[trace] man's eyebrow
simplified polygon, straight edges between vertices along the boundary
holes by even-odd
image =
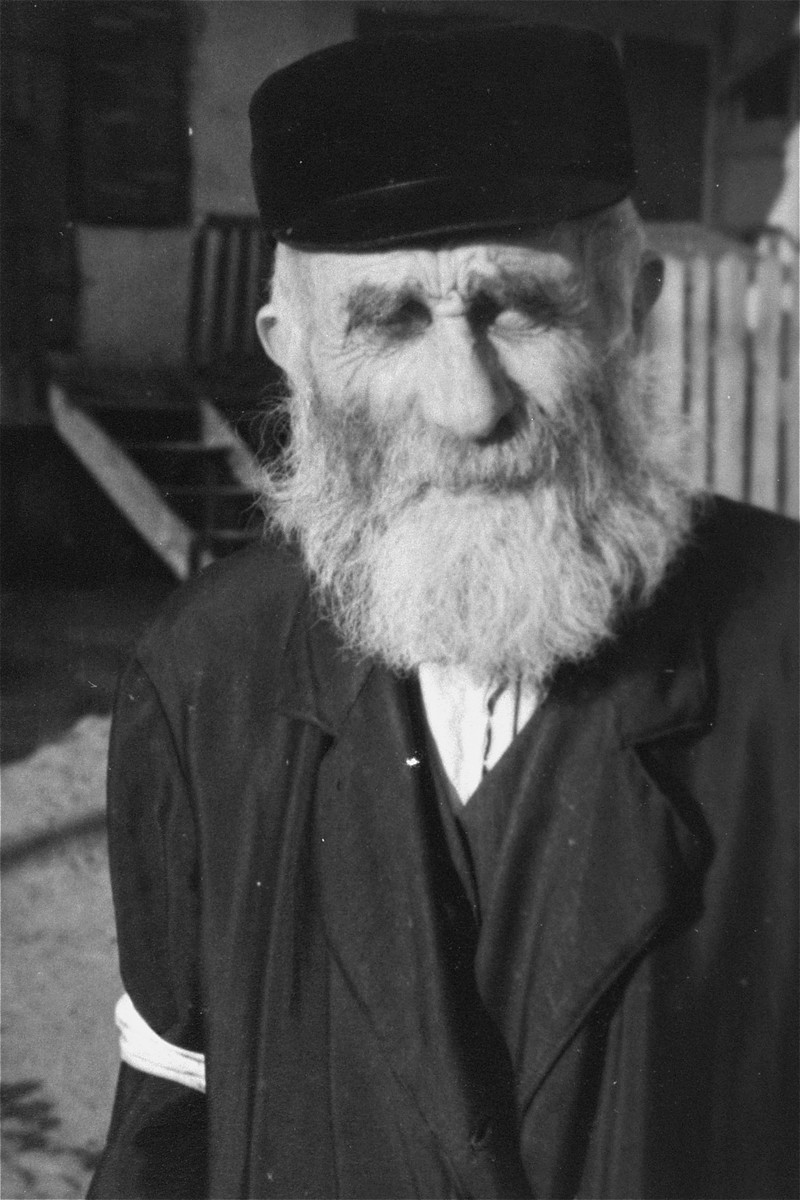
[[[491,276],[477,275],[470,280],[469,287],[470,296],[485,295],[504,305],[534,306],[552,308],[554,313],[575,314],[583,308],[587,300],[585,285],[582,279],[577,273],[564,278],[545,277],[540,271],[510,269],[499,271]]]
[[[356,286],[347,298],[346,305],[347,320],[346,333],[362,327],[379,324],[393,313],[408,299],[420,299],[420,292],[409,283],[403,284],[393,287],[377,284],[363,283]]]

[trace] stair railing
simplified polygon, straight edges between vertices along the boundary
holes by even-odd
[[[51,383],[48,389],[48,405],[53,424],[62,439],[118,508],[155,552],[180,580],[185,580],[195,571],[213,561],[213,555],[202,545],[203,533],[198,534],[174,512],[159,491],[142,471],[91,416],[69,400],[65,391],[59,384]]]

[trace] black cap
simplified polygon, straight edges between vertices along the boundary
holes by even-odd
[[[628,196],[635,182],[630,127],[619,59],[613,44],[600,35],[556,25],[476,27],[448,33],[405,33],[379,39],[354,40],[317,52],[269,76],[255,93],[250,106],[253,178],[263,226],[277,240],[308,248],[362,249],[442,236],[549,225],[600,210]]]

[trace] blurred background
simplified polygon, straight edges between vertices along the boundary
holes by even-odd
[[[83,1195],[107,1125],[117,1062],[112,1010],[119,988],[103,835],[103,785],[109,714],[117,673],[136,635],[168,592],[202,566],[258,535],[253,500],[259,465],[283,436],[270,414],[280,380],[255,343],[252,319],[269,269],[269,249],[259,238],[249,177],[247,103],[264,75],[309,52],[345,39],[413,27],[442,27],[477,21],[553,22],[597,28],[615,39],[629,90],[639,169],[636,200],[666,264],[665,288],[648,332],[665,402],[684,414],[690,430],[686,467],[696,480],[733,497],[798,515],[797,261],[798,253],[798,26],[795,0],[504,0],[360,2],[353,0],[130,0],[2,0],[0,7],[0,530],[2,599],[3,969],[3,1196],[56,1198]]]

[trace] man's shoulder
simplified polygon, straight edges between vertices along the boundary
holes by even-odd
[[[800,558],[800,528],[794,520],[723,498],[708,502],[697,523],[693,540],[673,579],[654,608],[677,641],[690,646],[698,633],[708,682],[718,706],[718,717],[728,710],[744,717],[772,720],[778,707],[794,713],[797,702]],[[677,627],[685,622],[685,637]]]
[[[757,570],[778,576],[797,568],[800,546],[800,525],[795,519],[745,503],[715,495],[700,509],[697,531],[697,540],[709,549],[726,557],[742,557]]]
[[[708,679],[729,698],[753,703],[780,679],[791,681],[795,677],[798,634],[798,582],[800,578],[800,528],[795,521],[725,498],[708,498],[699,505],[691,536],[650,605],[634,614],[608,652],[608,662],[624,676],[656,680],[667,670],[671,675],[681,662],[690,673],[702,662]],[[791,686],[782,696],[789,699]]]
[[[298,610],[308,595],[308,580],[298,556],[282,542],[264,541],[213,564],[180,588],[169,598],[139,642],[135,653],[152,676],[176,670],[181,674],[230,669],[246,661],[275,661],[286,641]]]
[[[687,557],[685,581],[697,591],[695,597],[707,620],[723,624],[741,615],[764,620],[767,625],[790,623],[793,630],[797,623],[798,587],[800,580],[800,525],[792,519],[732,500],[717,497],[707,503],[701,512]]]

